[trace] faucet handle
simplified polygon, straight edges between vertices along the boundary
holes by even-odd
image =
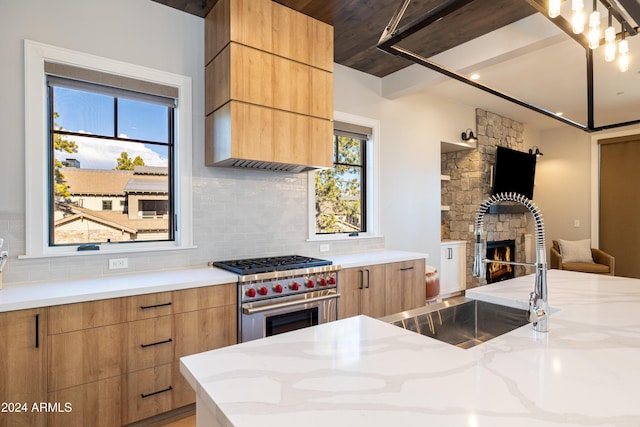
[[[538,321],[539,319],[537,306],[538,296],[535,292],[531,292],[530,294],[529,303],[529,311],[528,309],[529,317],[529,321],[535,325]]]

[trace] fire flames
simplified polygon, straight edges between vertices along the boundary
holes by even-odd
[[[491,263],[487,265],[488,270],[489,280],[494,281],[505,275],[510,275],[513,270],[513,266],[511,265],[495,263]],[[493,250],[493,254],[490,258],[491,260],[500,261],[505,261],[512,262],[511,253],[511,249],[508,245],[504,247],[494,248]]]

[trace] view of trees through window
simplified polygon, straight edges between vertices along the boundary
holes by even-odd
[[[315,200],[316,234],[345,233],[362,232],[366,231],[364,210],[365,178],[365,151],[366,141],[365,136],[361,138],[336,134],[334,138],[334,168],[315,172],[315,188],[316,196]]]
[[[173,108],[163,104],[68,87],[51,83],[49,92],[51,165],[50,180],[50,245],[169,240],[173,240],[171,186],[169,170],[173,148]]]

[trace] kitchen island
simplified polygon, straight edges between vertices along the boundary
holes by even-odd
[[[549,333],[536,333],[527,325],[475,347],[465,350],[365,316],[354,317],[182,358],[180,370],[196,392],[198,426],[383,426],[433,425],[438,426],[635,426],[640,425],[640,406],[637,401],[640,378],[640,280],[555,270],[548,271],[550,307]],[[529,293],[533,288],[534,276],[525,276],[467,291],[468,297],[526,309]]]

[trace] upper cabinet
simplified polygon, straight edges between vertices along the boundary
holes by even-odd
[[[205,163],[210,166],[244,166],[283,170],[301,171],[309,167],[332,167],[333,67],[333,27],[269,0],[219,0],[205,19],[205,91],[206,132],[205,151]]]

